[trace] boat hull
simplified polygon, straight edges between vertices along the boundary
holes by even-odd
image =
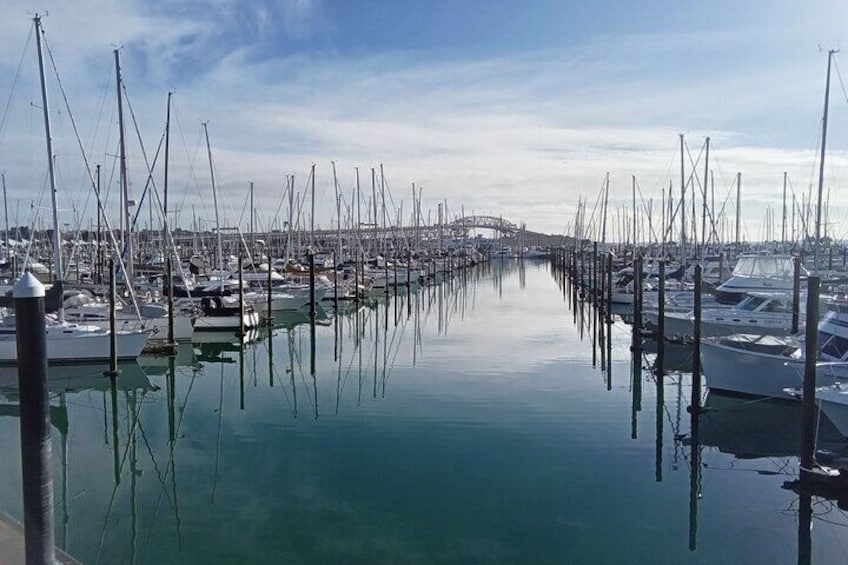
[[[259,314],[255,311],[251,312],[245,312],[242,317],[244,324],[240,323],[239,315],[227,316],[200,316],[196,321],[194,327],[194,332],[215,331],[238,331],[243,327],[247,329],[256,327],[260,324]]]
[[[821,409],[842,435],[848,438],[848,388],[832,387],[817,390],[816,397],[820,404]]]
[[[81,336],[75,335],[70,337],[54,336],[47,339],[47,355],[49,364],[72,364],[108,361],[110,357],[110,334],[106,332],[93,332],[89,335]],[[117,359],[123,361],[134,360],[140,355],[148,340],[148,333],[144,332],[116,333]],[[17,341],[13,334],[0,339],[0,364],[13,365],[17,363]]]
[[[784,390],[803,388],[804,359],[740,349],[715,342],[703,341],[700,348],[701,365],[708,389],[734,394],[785,399],[790,398]],[[817,368],[816,375],[818,385],[832,385],[839,378],[842,371],[835,369],[832,364]],[[846,372],[843,377],[848,376]]]

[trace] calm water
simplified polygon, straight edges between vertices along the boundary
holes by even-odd
[[[799,561],[799,496],[780,486],[797,475],[797,406],[707,397],[714,410],[701,418],[699,449],[691,446],[688,375],[670,374],[659,385],[647,369],[633,380],[628,328],[620,319],[613,326],[609,360],[605,348],[593,354],[593,332],[574,314],[546,263],[483,268],[461,279],[334,317],[331,310],[315,329],[314,357],[309,327],[302,316],[280,318],[271,338],[262,334],[241,349],[236,343],[184,346],[176,360],[148,359],[125,367],[114,391],[99,377],[100,367],[80,367],[52,372],[57,544],[86,563],[794,563]],[[19,437],[14,391],[0,395],[0,509],[21,519]],[[841,564],[848,549],[848,518],[835,502],[813,497],[812,562]]]

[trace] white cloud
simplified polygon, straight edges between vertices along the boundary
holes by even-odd
[[[81,128],[98,162],[110,162],[115,135],[112,85],[109,81],[112,40],[125,45],[124,77],[151,155],[162,132],[165,92],[175,85],[182,137],[172,152],[176,192],[194,186],[174,201],[187,203],[209,189],[203,151],[194,164],[196,179],[190,181],[185,154],[195,155],[199,120],[209,120],[216,169],[232,209],[240,210],[249,179],[255,182],[262,215],[276,211],[285,174],[296,172],[300,189],[312,162],[317,163],[320,194],[319,224],[328,225],[334,208],[329,160],[337,160],[342,185],[350,193],[354,166],[360,166],[365,181],[369,168],[384,162],[396,202],[409,199],[411,181],[424,188],[425,206],[448,199],[454,214],[464,208],[526,222],[532,230],[559,231],[573,219],[579,194],[594,202],[606,171],[612,174],[611,206],[630,209],[631,175],[636,175],[645,197],[657,201],[670,180],[678,191],[677,134],[683,131],[694,155],[707,135],[711,135],[718,198],[741,169],[749,234],[758,235],[768,205],[778,206],[783,171],[788,171],[797,190],[806,190],[814,159],[823,83],[824,59],[813,49],[786,49],[785,42],[807,37],[791,26],[782,38],[770,33],[770,18],[748,32],[636,33],[627,36],[601,37],[576,46],[506,55],[432,61],[413,51],[360,54],[318,53],[260,57],[246,36],[225,37],[229,19],[264,37],[279,31],[297,39],[330,27],[321,5],[303,0],[262,4],[245,14],[241,3],[231,1],[145,4],[102,1],[75,11],[60,3],[45,24]],[[30,108],[12,120],[0,146],[0,166],[9,172],[10,186],[36,185],[41,160],[37,113]],[[845,100],[835,82],[829,181],[834,187],[844,178]],[[0,25],[5,53],[20,53],[28,26],[22,2],[19,19],[6,7]],[[84,176],[66,161],[69,183],[62,194],[85,191]],[[31,69],[25,93],[15,99],[18,107],[38,98]],[[134,148],[134,191],[144,183]],[[74,159],[74,142],[59,145],[64,159]],[[18,62],[15,56],[0,61],[5,77]],[[57,137],[69,131],[57,118]],[[101,123],[96,141],[90,139],[98,119]],[[100,33],[80,33],[84,29],[106,30]],[[832,217],[842,217],[834,204]]]

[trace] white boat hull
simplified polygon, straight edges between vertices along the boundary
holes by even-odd
[[[735,348],[715,342],[703,341],[701,345],[701,365],[708,388],[712,390],[763,397],[788,398],[785,389],[800,389],[803,384],[804,359],[763,353]],[[841,371],[832,364],[823,364],[817,367],[816,377],[818,385],[830,385],[840,378]],[[844,371],[843,378],[848,376],[848,371]]]
[[[66,337],[61,334],[52,335],[47,340],[47,348],[48,364],[88,363],[102,361],[108,361],[110,357],[110,333],[99,332],[92,332],[88,335],[70,335]],[[134,360],[140,355],[148,340],[148,334],[144,332],[116,333],[117,360]],[[13,333],[2,337],[0,341],[0,364],[17,364],[17,341]]]
[[[240,322],[239,315],[229,316],[200,316],[196,321],[194,327],[194,332],[203,331],[238,331],[243,327],[247,329],[256,327],[260,324],[259,314],[255,311],[251,312],[245,312],[243,316],[243,325]]]
[[[821,388],[816,391],[816,397],[820,404],[822,410],[829,419],[843,436],[848,437],[848,387],[832,387],[828,388]]]

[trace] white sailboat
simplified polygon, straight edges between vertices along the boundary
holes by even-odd
[[[222,294],[217,296],[213,295],[206,296],[201,299],[201,307],[202,315],[195,322],[194,331],[239,331],[257,327],[260,322],[259,314],[248,304],[241,304],[238,295],[226,295]],[[209,162],[214,205],[217,239],[218,273],[224,273],[223,256],[223,248],[218,209],[216,184],[207,127],[205,123],[203,125]],[[219,283],[222,289],[225,283],[222,279]]]
[[[63,309],[60,302],[57,317],[48,316],[46,333],[48,364],[102,361],[110,359],[110,331],[94,326],[71,323],[64,320]],[[47,94],[42,55],[41,32],[41,21],[39,16],[35,16],[34,21],[41,87],[48,161],[48,174],[51,192],[51,199],[53,219],[53,235],[55,284],[61,288],[63,275],[61,238],[59,227],[57,197],[53,160],[52,139],[50,125]],[[135,359],[139,356],[147,341],[149,333],[143,331],[116,332],[117,355],[119,360]],[[14,316],[7,316],[0,327],[0,364],[15,364],[17,360],[17,346]],[[23,276],[25,284],[34,284],[38,281],[32,273],[27,272]]]

